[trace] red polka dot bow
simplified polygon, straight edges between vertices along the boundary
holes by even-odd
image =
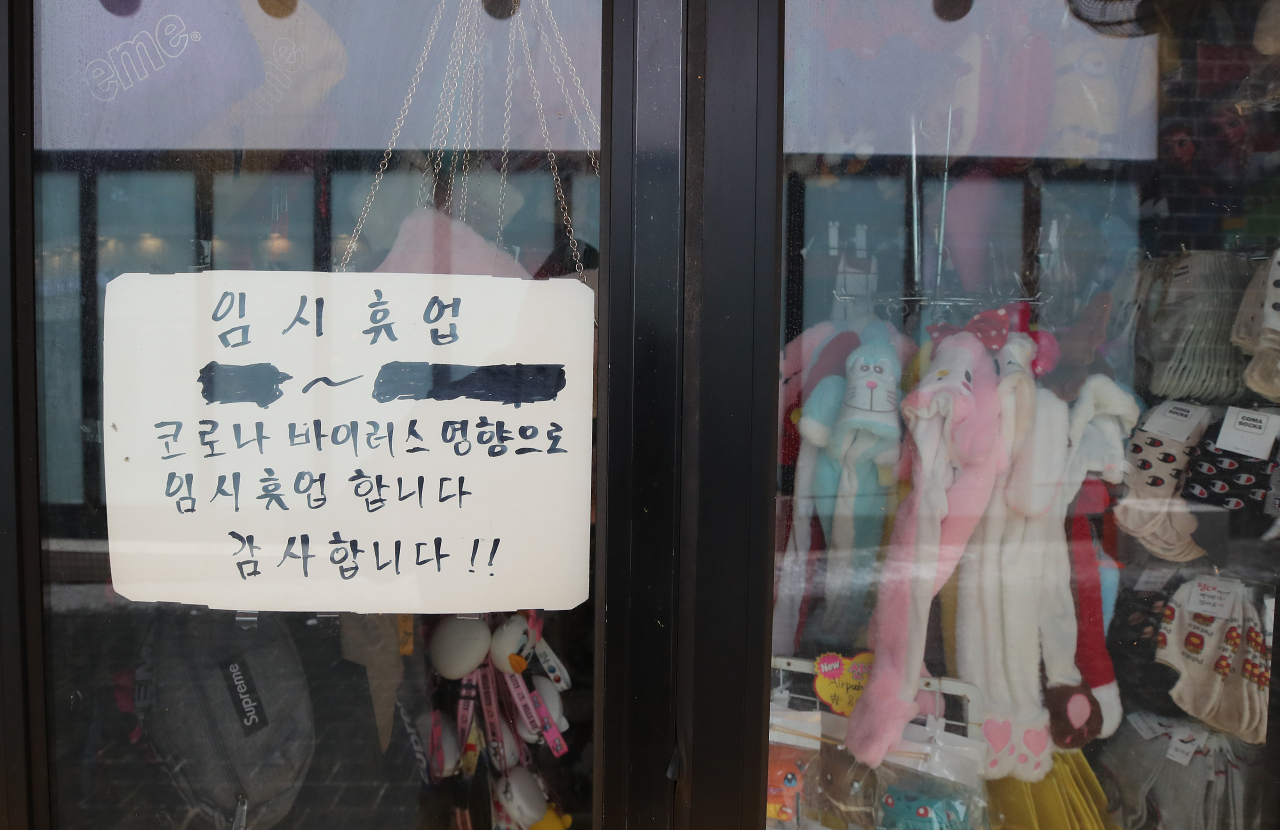
[[[983,311],[973,316],[963,329],[949,323],[942,323],[927,327],[935,346],[943,339],[965,330],[976,336],[988,350],[995,352],[1002,348],[1006,343],[1010,329],[1025,330],[1029,319],[1029,310],[1024,303],[1012,303],[1004,307]]]

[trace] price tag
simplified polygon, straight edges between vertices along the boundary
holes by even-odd
[[[1264,460],[1270,457],[1275,440],[1280,433],[1280,415],[1258,412],[1229,406],[1217,442],[1217,448]]]
[[[1134,586],[1134,590],[1138,592],[1156,592],[1162,590],[1168,582],[1179,570],[1180,566],[1174,563],[1165,563],[1149,566],[1142,572]]]
[[[1169,747],[1165,757],[1183,766],[1187,766],[1192,758],[1208,739],[1209,734],[1207,730],[1202,727],[1191,724],[1178,724],[1171,730]]]
[[[1163,734],[1168,734],[1177,724],[1173,721],[1160,718],[1152,713],[1144,711],[1137,711],[1127,715],[1126,718],[1142,738],[1149,740]]]
[[[1221,577],[1209,576],[1202,576],[1194,578],[1194,584],[1186,611],[1192,614],[1200,613],[1210,616],[1226,616],[1231,612],[1233,603],[1241,584],[1235,580]]]
[[[1142,428],[1148,432],[1179,442],[1185,442],[1200,423],[1208,417],[1209,412],[1207,408],[1177,401],[1166,401],[1154,409]]]

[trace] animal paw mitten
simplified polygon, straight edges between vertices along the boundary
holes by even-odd
[[[987,506],[997,474],[1009,463],[1001,435],[1001,410],[996,369],[987,342],[998,351],[1007,336],[1007,313],[985,312],[970,322],[968,329],[951,333],[936,330],[933,362],[915,390],[902,403],[902,413],[911,437],[906,449],[914,488],[900,507],[882,574],[868,638],[876,656],[870,682],[850,715],[846,744],[857,758],[874,768],[901,739],[903,728],[917,713],[916,697],[922,670],[930,607],[934,595],[949,578]]]
[[[850,331],[833,335],[819,346],[813,342],[806,349],[811,356],[809,365],[788,383],[788,394],[794,398],[796,406],[789,416],[796,418],[799,445],[796,453],[790,529],[778,571],[773,626],[773,641],[779,655],[794,654],[804,607],[810,592],[810,569],[807,564],[814,542],[811,531],[816,516],[824,532],[829,531],[830,510],[834,505],[835,493],[828,480],[817,481],[820,455],[827,444],[843,399],[844,389],[843,365],[849,353],[860,345],[859,335]]]
[[[1017,527],[1026,520],[1008,500],[1010,478],[1017,476],[1026,486],[1026,468],[1034,463],[1038,413],[1034,376],[1030,368],[1037,346],[1028,336],[1014,333],[996,357],[1001,374],[998,389],[1002,405],[1001,440],[1013,461],[1008,469],[999,473],[986,511],[971,537],[959,567],[955,648],[958,677],[983,691],[985,717],[982,730],[988,744],[988,758],[982,770],[989,780],[1007,776],[1017,759],[1012,700],[1006,663],[1005,578],[1001,557],[1003,537],[1010,526]],[[1013,616],[1021,609],[1028,615],[1022,624],[1034,628],[1039,624],[1034,600],[1008,609]],[[1065,436],[1066,418],[1050,432]]]
[[[1072,568],[1077,621],[1076,665],[1099,706],[1100,721],[1098,737],[1109,737],[1118,728],[1123,712],[1111,657],[1106,648],[1106,616],[1101,561],[1105,555],[1098,546],[1093,534],[1092,517],[1103,515],[1112,503],[1105,484],[1099,479],[1091,477],[1085,480],[1069,514],[1067,528],[1072,555]]]

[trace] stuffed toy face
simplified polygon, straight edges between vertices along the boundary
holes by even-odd
[[[881,800],[882,817],[877,826],[883,830],[958,830],[967,826],[964,820],[964,806],[959,800],[931,798],[918,793],[890,785]]]
[[[936,343],[933,360],[917,387],[904,402],[904,417],[920,419],[942,414],[949,422],[947,432],[954,459],[963,463],[984,459],[991,450],[999,432],[999,405],[995,364],[988,350],[976,336],[966,330],[949,336]]]
[[[767,793],[766,803],[767,809],[767,818],[783,821],[790,821],[796,817],[798,800],[804,796],[804,776],[813,752],[791,747],[771,744],[769,754]]]
[[[899,369],[896,358],[887,344],[872,343],[855,350],[846,362],[846,386],[844,405],[850,409],[877,413],[896,412],[898,404]]]
[[[533,652],[534,642],[530,634],[527,622],[520,615],[513,615],[494,631],[490,645],[489,656],[494,667],[505,674],[522,673],[525,669]]]

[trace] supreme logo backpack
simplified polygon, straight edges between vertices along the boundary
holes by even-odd
[[[255,627],[240,628],[233,612],[203,611],[195,614],[185,611],[162,612],[152,627],[143,648],[143,666],[138,673],[138,683],[149,687],[143,694],[151,700],[143,714],[145,727],[157,757],[189,805],[209,815],[218,830],[267,830],[287,815],[309,769],[315,745],[314,721],[305,674],[295,646],[280,616],[260,613]]]

